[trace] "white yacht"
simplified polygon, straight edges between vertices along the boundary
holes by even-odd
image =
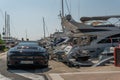
[[[73,20],[69,14],[68,16],[63,19],[63,22],[62,22],[65,27],[66,30],[69,31],[70,34],[74,34],[72,35],[75,36],[80,37],[81,40],[81,43],[85,44],[84,45],[80,46],[79,46],[78,50],[79,49],[89,50],[90,54],[92,54],[92,56],[98,56],[101,51],[103,51],[103,50],[105,47],[116,46],[119,44],[120,40],[120,27],[110,24],[102,25],[98,25],[94,26],[90,25],[87,25],[83,23],[79,23]],[[86,40],[84,39],[88,40],[88,43],[86,43],[82,42],[82,40]],[[82,37],[87,37],[85,38]],[[103,17],[102,19],[104,19]]]

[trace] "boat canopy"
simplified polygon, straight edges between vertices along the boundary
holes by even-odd
[[[83,22],[89,21],[92,20],[107,20],[111,18],[120,18],[120,15],[117,15],[113,16],[101,16],[89,17],[82,17],[79,19]]]

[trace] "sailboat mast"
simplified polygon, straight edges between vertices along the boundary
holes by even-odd
[[[5,10],[5,33],[4,31],[5,35],[4,37],[7,37],[7,12]]]
[[[26,36],[26,41],[28,39],[27,30],[26,28],[25,32]]]
[[[7,39],[11,38],[10,37],[10,15],[6,13],[8,12],[5,11],[5,22],[4,33],[4,37]]]
[[[62,0],[62,17],[64,17],[64,1]]]
[[[61,20],[61,24],[63,32],[64,33],[65,32],[63,23],[64,13],[64,1],[62,0],[61,4],[62,2],[62,13]]]
[[[44,35],[44,39],[46,36],[46,34],[45,31],[46,33],[45,28],[45,21],[43,16],[43,25]]]

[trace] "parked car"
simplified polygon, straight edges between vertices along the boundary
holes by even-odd
[[[46,49],[40,46],[38,42],[34,41],[22,41],[24,42],[19,42],[16,46],[10,49],[7,54],[7,66],[8,68],[13,66],[26,65],[30,65],[28,64],[38,66],[43,66],[48,67],[49,55]]]

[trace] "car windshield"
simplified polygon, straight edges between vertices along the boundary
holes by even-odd
[[[40,45],[36,42],[32,42],[28,41],[30,42],[22,42],[18,43],[18,46],[38,46]]]
[[[32,41],[28,41],[26,42],[21,42],[17,45],[17,49],[29,49],[40,50],[41,52],[45,52],[46,50],[46,49],[39,45],[38,42]]]

